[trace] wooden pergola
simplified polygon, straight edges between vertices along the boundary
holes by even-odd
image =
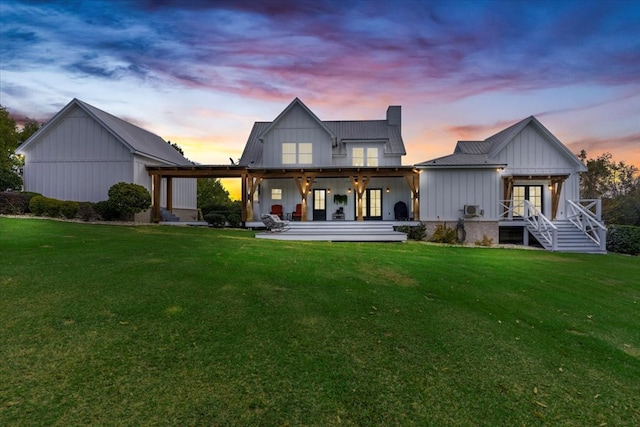
[[[161,181],[166,178],[166,208],[172,211],[172,178],[241,178],[242,206],[241,219],[244,223],[253,218],[253,199],[259,184],[265,179],[278,179],[289,178],[294,180],[301,198],[302,214],[301,221],[306,221],[307,215],[307,197],[311,190],[314,179],[321,178],[349,178],[355,191],[357,203],[357,221],[363,221],[362,199],[371,180],[378,177],[392,177],[405,178],[412,195],[412,204],[414,215],[414,219],[419,220],[419,171],[413,166],[355,167],[303,168],[252,168],[244,166],[234,165],[221,166],[215,165],[192,165],[188,166],[147,166],[147,170],[152,179],[152,217],[154,222],[160,222]]]

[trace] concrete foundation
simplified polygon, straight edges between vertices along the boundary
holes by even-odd
[[[465,243],[472,244],[478,241],[482,241],[485,236],[490,239],[492,239],[492,244],[498,244],[499,238],[499,226],[497,221],[483,221],[465,220],[464,227],[466,235]],[[455,221],[422,221],[426,228],[426,238],[428,241],[432,237],[437,226],[444,224],[447,228],[451,228],[455,229],[457,224],[457,220]]]

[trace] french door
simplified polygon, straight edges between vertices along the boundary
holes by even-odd
[[[543,212],[543,185],[513,185],[513,205],[514,207],[513,212],[514,216],[524,217],[524,212],[525,210],[523,201],[527,200],[528,201],[541,212]]]
[[[363,205],[363,220],[382,220],[382,189],[367,189],[363,195],[362,201]],[[356,212],[356,218],[357,216],[357,210]]]
[[[313,189],[313,221],[326,221],[327,216],[326,213],[326,189]]]

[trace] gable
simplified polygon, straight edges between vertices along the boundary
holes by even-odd
[[[55,122],[51,121],[48,126],[35,134],[19,149],[20,153],[28,155],[28,162],[85,161],[129,161],[132,157],[131,150],[120,142],[111,132],[99,123],[85,111],[76,104],[65,110],[63,114],[57,117]]]
[[[534,118],[502,141],[500,141],[499,146],[493,145],[489,151],[492,159],[507,164],[511,173],[534,174],[572,173],[586,169],[582,163],[559,141]]]

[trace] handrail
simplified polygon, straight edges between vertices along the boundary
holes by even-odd
[[[499,211],[503,211],[499,214],[498,219],[501,220],[507,219],[508,220],[513,220],[514,216],[514,211],[518,208],[522,208],[523,212],[525,207],[524,200],[522,200],[515,202],[512,200],[499,200]]]
[[[602,247],[604,242],[604,236],[606,232],[606,228],[599,220],[599,211],[598,206],[600,200],[589,200],[590,203],[586,206],[567,199],[567,203],[569,208],[567,217],[569,221],[586,235],[590,239],[599,246]],[[595,213],[590,209],[595,206],[597,211]],[[581,200],[580,202],[585,202]]]
[[[527,200],[524,201],[525,211],[525,220],[529,226],[531,226],[534,230],[538,232],[542,239],[546,241],[551,246],[551,250],[554,251],[557,249],[557,227],[546,217],[542,214],[543,213]]]

